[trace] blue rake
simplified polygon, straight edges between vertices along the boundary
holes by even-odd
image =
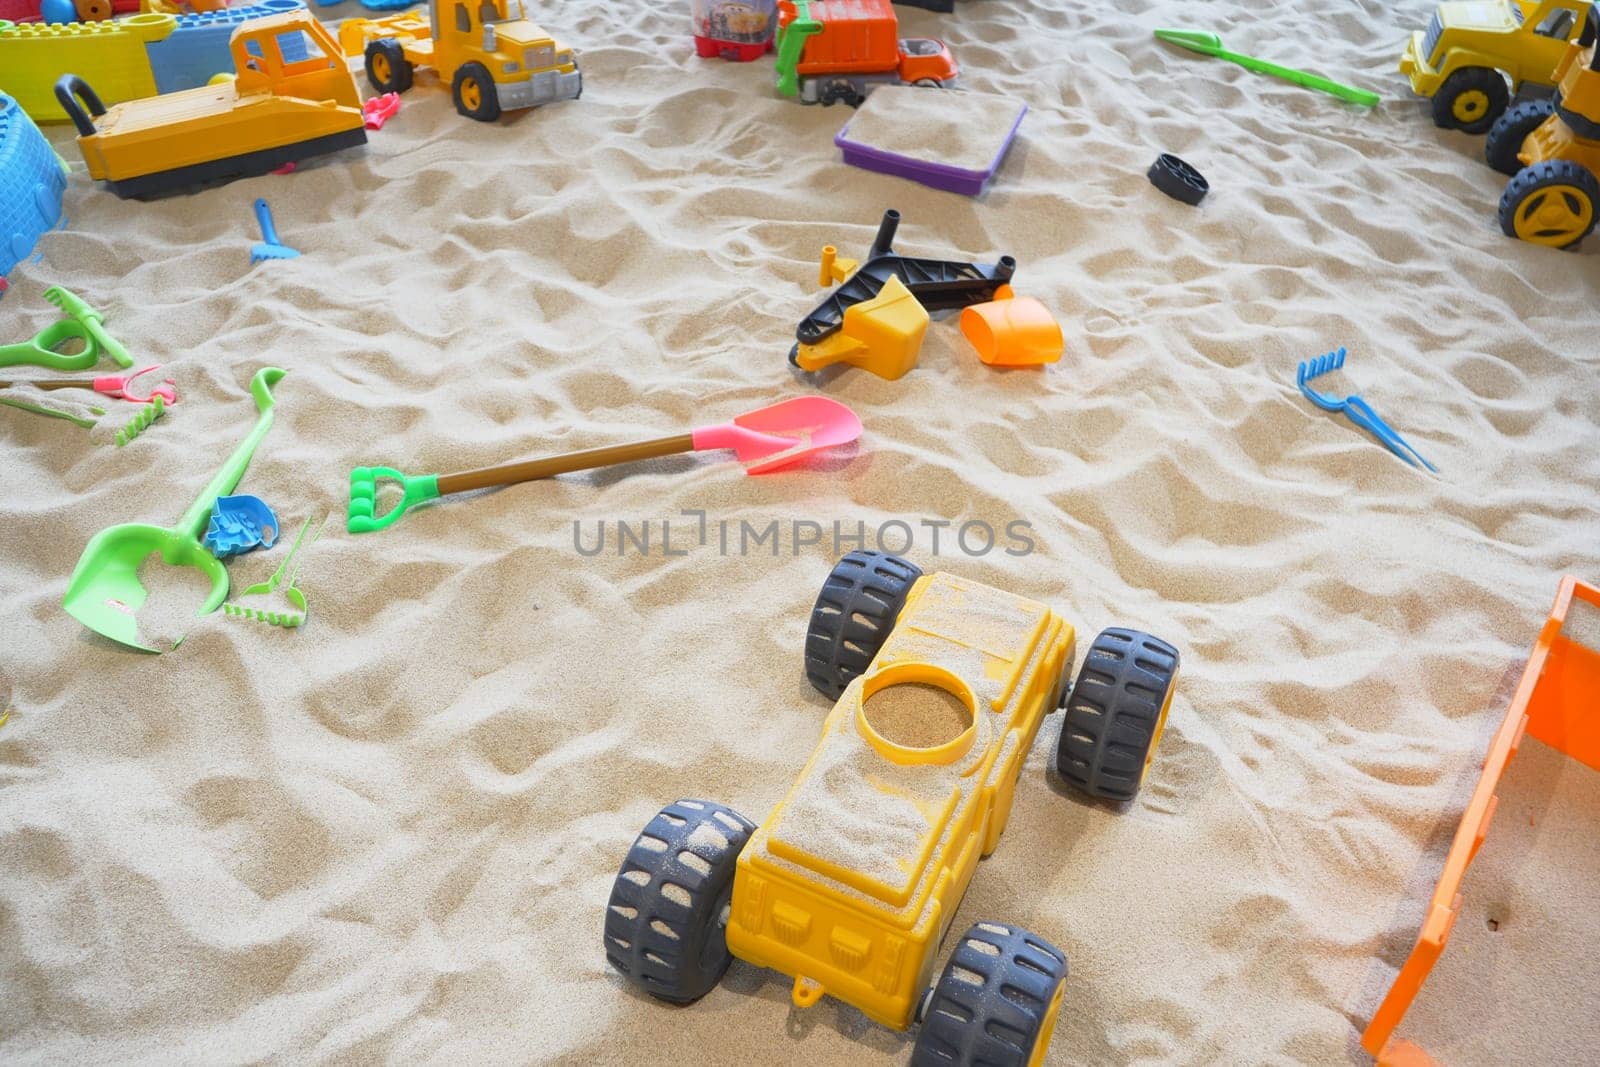
[[[1356,426],[1369,432],[1397,456],[1414,467],[1419,466],[1437,474],[1437,468],[1407,443],[1402,436],[1384,421],[1361,396],[1353,394],[1340,400],[1318,392],[1308,384],[1312,379],[1343,367],[1348,352],[1342,347],[1337,350],[1298,364],[1297,384],[1301,392],[1316,405],[1324,410],[1336,413],[1343,412]]]

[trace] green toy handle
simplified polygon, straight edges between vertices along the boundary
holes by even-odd
[[[394,523],[410,508],[439,497],[438,475],[408,476],[397,470],[386,467],[357,467],[350,472],[350,499],[347,516],[347,527],[350,533],[370,532],[383,529]],[[382,516],[376,514],[377,482],[379,478],[399,481],[403,488],[403,498],[396,506]]]
[[[1376,93],[1350,86],[1307,72],[1273,63],[1250,56],[1226,50],[1217,35],[1204,31],[1157,29],[1153,34],[1159,39],[1200,54],[1222,59],[1239,65],[1250,71],[1280,78],[1295,84],[1325,92],[1351,103],[1370,107],[1379,104],[1381,97]]]
[[[62,319],[44,328],[30,340],[11,344],[0,345],[0,368],[26,364],[59,371],[77,371],[93,367],[99,360],[100,346],[90,330],[83,324],[72,319]],[[54,350],[72,339],[84,342],[82,351],[70,354],[59,353]]]
[[[1380,103],[1380,94],[1347,85],[1304,71],[1279,65],[1252,57],[1223,50],[1214,54],[1218,57],[1233,62],[1253,72],[1274,76],[1305,87],[1319,90],[1349,102],[1370,107]]]
[[[282,368],[261,368],[252,378],[250,389],[260,414],[250,434],[241,442],[179,521],[176,528],[197,542],[205,528],[217,497],[231,493],[241,479],[257,446],[272,427],[274,402],[271,389],[286,373]],[[227,592],[224,583],[223,596]]]
[[[100,346],[118,365],[127,368],[133,366],[133,359],[124,346],[104,330],[102,314],[73,293],[58,286],[45,290],[44,297],[55,304],[85,328]]]
[[[808,0],[799,0],[796,4],[796,17],[779,33],[776,45],[776,57],[775,68],[778,75],[776,86],[779,95],[793,97],[799,94],[798,64],[807,38],[823,32],[823,23],[811,17]]]

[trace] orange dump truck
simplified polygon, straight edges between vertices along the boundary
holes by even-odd
[[[778,90],[782,95],[799,97],[803,102],[829,105],[842,101],[856,107],[876,85],[903,83],[941,87],[957,78],[959,69],[947,46],[936,39],[899,37],[897,17],[889,0],[778,0],[779,26],[777,41]]]

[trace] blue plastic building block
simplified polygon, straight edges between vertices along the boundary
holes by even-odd
[[[67,182],[67,169],[31,119],[11,97],[0,92],[0,277],[31,253],[40,236],[57,225],[61,217],[63,193]]]
[[[224,558],[262,546],[270,548],[278,539],[279,527],[275,514],[265,502],[250,494],[217,497],[203,539],[204,544],[217,558]]]
[[[233,7],[211,12],[178,15],[177,28],[165,39],[147,43],[146,50],[158,93],[168,93],[203,86],[217,73],[235,73],[229,49],[230,36],[241,22],[304,8],[303,0],[262,0],[257,4]],[[292,62],[308,58],[303,39],[283,42],[284,60]]]

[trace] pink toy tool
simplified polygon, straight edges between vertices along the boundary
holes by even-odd
[[[147,403],[160,396],[168,405],[177,402],[174,379],[167,378],[149,387],[147,393],[134,392],[133,382],[142,376],[160,370],[161,364],[147,366],[129,374],[107,375],[78,379],[26,379],[11,381],[0,380],[0,388],[23,385],[46,390],[69,388],[91,389],[103,395],[132,402]]]
[[[352,470],[347,526],[353,534],[386,528],[414,506],[449,494],[509,485],[580,471],[695,451],[732,450],[751,476],[789,467],[819,451],[855,441],[863,431],[859,419],[847,406],[825,397],[805,395],[739,415],[728,423],[694,429],[686,433],[630,444],[601,447],[558,456],[445,475],[408,475],[388,467],[362,467]],[[377,481],[399,482],[404,495],[397,505],[382,515],[376,514]]]

